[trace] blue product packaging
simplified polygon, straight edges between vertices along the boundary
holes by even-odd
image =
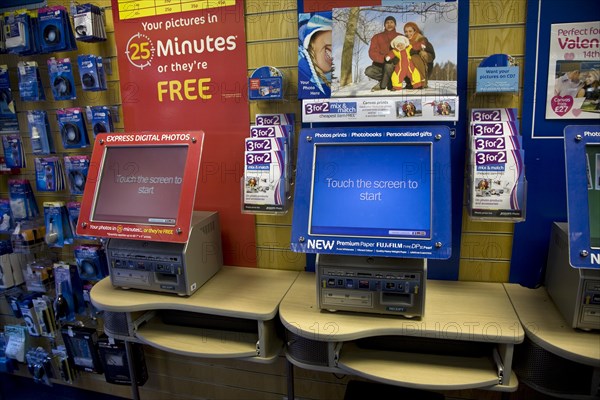
[[[0,233],[9,233],[13,230],[15,225],[14,220],[12,216],[12,211],[10,207],[10,201],[7,199],[0,199]]]
[[[18,132],[19,130],[18,120],[16,111],[14,99],[10,85],[10,80],[7,65],[0,65],[0,132]]]
[[[93,240],[94,238],[90,236],[76,235],[76,229],[78,222],[79,214],[80,216],[81,203],[76,201],[72,201],[67,203],[67,210],[72,231],[75,239],[88,239]]]
[[[76,44],[66,8],[62,6],[55,6],[38,9],[38,24],[40,43],[40,52],[45,53],[76,50]]]
[[[29,180],[25,179],[12,179],[8,181],[9,187],[9,196],[12,213],[15,220],[22,220],[33,219],[39,216],[39,210]]]
[[[67,213],[66,207],[64,202],[59,201],[57,202],[43,202],[46,233],[44,240],[49,247],[63,247],[64,245],[73,243],[73,236]]]
[[[17,63],[17,70],[19,81],[19,90],[22,101],[37,101],[46,100],[45,93],[42,85],[41,78],[37,62],[33,61],[22,61]]]
[[[106,256],[100,245],[85,245],[77,246],[74,250],[74,254],[77,265],[79,276],[83,281],[98,281],[109,275],[108,274],[108,266],[106,260]]]
[[[26,168],[26,160],[21,138],[21,136],[17,134],[12,134],[10,135],[2,135],[2,146],[3,144],[5,162],[6,166],[10,168]]]
[[[114,128],[112,116],[111,112],[109,107],[105,106],[93,106],[89,108],[88,117],[90,117],[94,138],[100,133],[114,132]]]
[[[43,191],[54,192],[64,190],[64,173],[59,157],[48,157],[46,158],[35,158],[36,178],[36,186],[38,191]]]
[[[283,90],[284,84],[283,75],[279,69],[269,66],[264,66],[255,70],[248,79],[249,100],[283,100]]]
[[[78,108],[71,108],[67,109],[63,109],[57,110],[57,118],[64,149],[74,148],[82,148],[87,146],[90,144],[86,125],[84,119],[84,114],[82,109]]]
[[[78,156],[64,156],[65,170],[68,178],[68,182],[70,193],[74,195],[83,195],[85,185],[87,177],[90,161],[88,155],[82,155]]]
[[[74,79],[71,62],[69,58],[55,59],[57,58],[51,58],[47,61],[50,80],[50,84],[53,95],[56,101],[76,99],[75,81]]]
[[[55,148],[52,136],[50,132],[50,127],[47,112],[42,110],[31,110],[27,112],[28,126],[31,138],[32,153],[37,155],[42,154],[50,154],[55,153]]]
[[[83,90],[88,91],[95,91],[106,90],[106,80],[101,58],[94,55],[79,55],[78,60],[79,72]]]

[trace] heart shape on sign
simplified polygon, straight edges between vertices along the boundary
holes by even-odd
[[[581,109],[573,109],[572,113],[573,113],[574,116],[579,116],[581,113],[582,112]]]
[[[552,97],[551,102],[551,106],[553,111],[558,115],[562,117],[570,111],[573,105],[574,101],[572,96],[566,95],[568,96],[556,96]]]
[[[575,56],[575,54],[571,52],[572,53],[565,53],[564,55],[564,59],[567,60],[574,60]]]

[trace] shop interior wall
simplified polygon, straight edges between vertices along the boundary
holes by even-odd
[[[241,361],[191,358],[165,352],[145,346],[145,350],[150,379],[139,391],[142,399],[239,398],[282,399],[287,393],[284,357],[279,357],[274,364],[260,364]],[[278,102],[250,102],[251,124],[257,113],[290,112],[300,115],[300,105],[297,99],[297,13],[295,0],[247,0],[245,4],[246,14],[248,73],[263,65],[275,66],[285,74],[286,100]],[[470,5],[469,70],[467,107],[520,107],[520,94],[475,94],[475,68],[484,57],[496,53],[507,53],[517,58],[522,76],[524,56],[524,30],[527,0],[471,0]],[[464,213],[459,278],[465,280],[507,282],[510,271],[513,225],[508,223],[471,222]],[[17,103],[22,136],[28,138],[24,110],[42,108],[48,110],[54,138],[60,143],[55,117],[56,109],[64,107],[94,105],[121,105],[110,0],[94,2],[107,9],[108,42],[101,44],[81,44],[78,52],[99,54],[112,60],[113,66],[108,92],[83,93],[78,86],[78,99],[73,102]],[[306,256],[288,251],[291,226],[291,212],[283,216],[256,216],[257,262],[259,268],[285,269],[303,271],[306,263]],[[349,377],[295,368],[295,382],[296,396],[305,399],[342,399]],[[103,376],[85,373],[80,376],[74,386],[128,398],[132,395],[128,387],[105,384]],[[450,394],[453,398],[476,399],[501,399],[501,393],[475,391],[463,391]],[[16,58],[8,56],[0,56],[0,64],[9,64],[13,89],[16,84]],[[46,194],[37,192],[36,197],[41,206],[42,201],[77,199],[65,194]],[[7,305],[0,301],[0,324],[23,323],[11,317]],[[42,65],[42,78],[47,89],[48,81],[45,65],[47,56],[30,57]],[[59,143],[59,155],[90,153],[91,149],[64,151]],[[7,176],[0,178],[0,196],[7,197]],[[34,165],[29,140],[25,138],[28,166]],[[33,182],[33,168],[26,168],[21,176]],[[72,248],[66,247],[61,251],[65,259],[72,259]],[[76,53],[56,54],[76,59]],[[24,376],[29,374],[23,366],[17,373]],[[117,131],[123,131],[122,123],[116,123]],[[49,3],[68,5],[66,0]],[[36,345],[49,346],[41,339]]]

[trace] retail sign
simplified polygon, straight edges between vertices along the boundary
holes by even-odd
[[[319,122],[397,121],[403,119],[433,121],[458,119],[447,110],[458,104],[457,80],[458,76],[458,2],[434,0],[411,2],[398,0],[384,1],[351,1],[342,0],[329,2],[304,1],[298,8],[298,97],[303,100],[303,116],[307,117],[315,107],[334,107],[334,112],[319,113]]]
[[[124,125],[127,131],[181,131],[202,129],[205,133],[204,151],[194,210],[219,211],[224,243],[239,250],[254,243],[254,222],[252,216],[240,216],[240,181],[243,171],[243,140],[247,135],[249,116],[247,97],[247,76],[246,43],[243,0],[183,1],[176,0],[146,1],[112,0],[112,6],[118,57]],[[225,248],[225,262],[232,265],[253,266],[256,260],[242,259],[242,251]]]
[[[600,120],[600,21],[584,22],[551,25],[550,51],[546,107],[546,119],[589,119]]]

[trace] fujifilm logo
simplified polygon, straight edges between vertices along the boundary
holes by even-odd
[[[333,249],[334,245],[334,240],[330,241],[318,239],[319,240],[308,239],[307,243],[307,247],[310,249],[323,250],[329,250]]]
[[[599,264],[600,266],[600,253],[594,254],[593,252],[591,255],[591,264]]]

